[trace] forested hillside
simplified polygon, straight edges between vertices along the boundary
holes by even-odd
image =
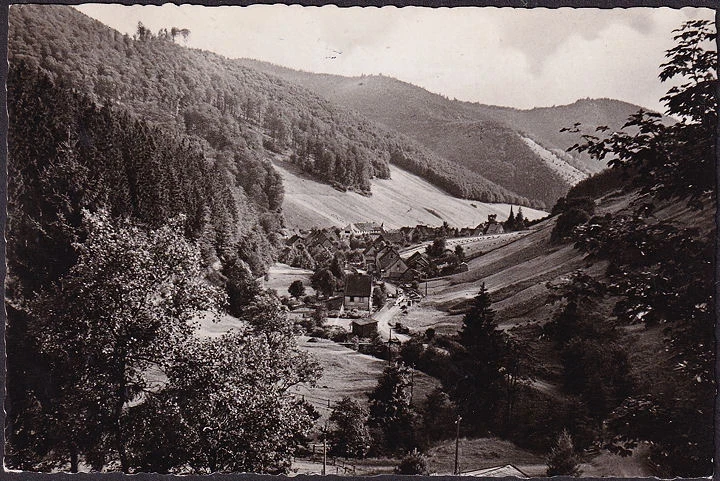
[[[571,104],[551,107],[542,107],[525,110],[463,102],[462,106],[470,112],[498,120],[509,125],[533,138],[539,139],[543,146],[563,157],[567,162],[586,173],[596,173],[607,166],[606,162],[598,161],[586,153],[565,151],[580,141],[582,134],[593,134],[598,126],[606,127],[611,131],[620,130],[628,118],[638,110],[639,106],[612,99],[581,99]],[[580,132],[573,132],[566,129],[575,123],[580,124]],[[673,123],[672,118],[664,117],[663,122]]]
[[[305,171],[322,180],[362,192],[369,192],[371,177],[385,178],[389,176],[388,162],[393,162],[423,177],[454,195],[480,200],[530,204],[527,199],[489,181],[480,174],[473,174],[424,149],[409,139],[378,127],[358,115],[337,107],[305,89],[251,69],[212,53],[184,48],[175,42],[182,36],[181,30],[171,26],[155,35],[140,24],[133,38],[111,29],[68,6],[13,6],[9,28],[10,62],[24,61],[89,93],[99,104],[110,103],[134,115],[204,140],[207,155],[232,171],[251,199],[267,210],[275,211],[279,206],[274,172],[266,160],[270,152],[279,152],[288,156]]]
[[[284,472],[299,438],[310,428],[311,413],[304,404],[288,399],[274,376],[245,382],[247,372],[264,363],[266,372],[294,382],[313,379],[317,367],[295,351],[292,335],[272,298],[263,298],[254,280],[275,257],[274,213],[250,201],[230,170],[217,166],[218,160],[207,157],[199,140],[183,136],[136,119],[116,107],[100,107],[84,94],[17,60],[8,76],[9,135],[6,306],[7,313],[8,395],[6,401],[8,443],[6,462],[13,467],[32,470],[79,469],[80,460],[94,469],[165,471],[172,469]],[[230,459],[196,457],[199,433],[209,425],[201,419],[218,414],[208,391],[200,391],[183,372],[197,373],[197,362],[208,365],[203,356],[217,366],[224,365],[237,392],[218,402],[226,411],[223,422],[236,413],[235,424],[249,422],[242,412],[259,403],[266,409],[253,411],[253,420],[290,418],[280,433],[259,431],[222,449],[235,451]],[[216,316],[225,309],[252,327],[210,342],[193,339],[194,322],[200,316]],[[188,446],[173,440],[172,452],[158,453],[169,433],[189,441]],[[208,372],[202,375],[202,386],[215,390],[229,381],[214,371],[216,385],[213,389]],[[271,346],[263,335],[267,323],[273,323]],[[200,425],[178,424],[180,418],[196,420]],[[159,385],[149,373],[162,371]],[[267,440],[269,436],[277,435],[287,441]],[[181,405],[175,396],[183,390]]]
[[[345,106],[408,136],[450,161],[470,171],[478,172],[494,182],[533,200],[543,202],[549,208],[558,198],[566,193],[572,182],[568,177],[549,166],[540,155],[527,145],[529,139],[552,153],[556,163],[567,164],[565,170],[578,170],[586,175],[597,172],[607,165],[583,153],[567,154],[566,150],[580,140],[580,133],[560,131],[576,122],[583,124],[582,133],[592,133],[597,126],[606,126],[614,130],[620,129],[629,115],[637,111],[637,106],[610,99],[592,100],[586,99],[567,106],[523,110],[452,100],[390,77],[378,76],[346,77],[297,71],[255,60],[241,59],[241,64],[276,75],[305,87],[340,105]]]

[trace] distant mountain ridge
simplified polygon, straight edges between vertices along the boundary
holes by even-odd
[[[278,153],[286,156],[306,173],[328,184],[369,194],[372,179],[389,177],[388,163],[393,163],[429,181],[454,196],[488,202],[505,202],[532,206],[538,203],[486,179],[481,172],[471,172],[424,147],[411,138],[386,128],[344,107],[334,104],[310,90],[210,52],[185,48],[177,44],[165,28],[156,34],[141,26],[133,37],[116,31],[70,7],[54,5],[12,5],[9,20],[9,56],[11,64],[22,61],[88,94],[99,104],[109,104],[181,134],[203,139],[211,152],[209,157],[228,169],[251,198],[264,208],[275,210],[278,203],[266,200],[268,187],[275,184],[261,179],[275,176],[269,159]],[[263,176],[254,175],[262,169],[268,172]]]
[[[586,176],[601,170],[606,166],[584,154],[569,154],[566,150],[580,140],[580,133],[560,132],[563,127],[570,127],[577,122],[581,122],[581,133],[594,133],[596,127],[603,125],[618,131],[630,115],[641,107],[613,99],[583,99],[568,105],[525,110],[452,100],[419,87],[390,77],[374,75],[355,77],[347,77],[298,71],[256,60],[240,59],[241,64],[285,79],[307,88],[335,103],[352,109],[414,139],[434,152],[519,194],[551,205],[573,185]],[[540,154],[540,150],[553,155]]]

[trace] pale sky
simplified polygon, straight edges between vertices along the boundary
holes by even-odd
[[[341,8],[334,6],[312,7],[277,5],[210,7],[194,5],[133,6],[88,4],[76,7],[82,12],[124,33],[134,34],[139,20],[153,32],[173,26],[191,29],[188,46],[212,51],[231,58],[253,58],[300,70],[352,76],[381,73],[422,87],[450,98],[523,108],[568,104],[580,98],[616,98],[658,111],[665,110],[658,100],[668,89],[657,78],[665,51],[673,46],[671,31],[690,18],[714,18],[713,10],[692,8],[576,9],[533,9],[487,8],[363,7]]]

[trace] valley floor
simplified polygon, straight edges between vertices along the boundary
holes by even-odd
[[[430,327],[443,334],[455,334],[462,324],[462,309],[466,302],[476,295],[483,281],[491,292],[500,327],[521,336],[536,336],[533,326],[548,320],[552,312],[546,304],[549,291],[546,283],[556,282],[584,265],[582,255],[570,246],[554,247],[547,244],[553,220],[538,223],[531,231],[505,237],[497,247],[469,261],[469,271],[429,281],[428,296],[404,312],[398,309],[387,308],[382,311],[380,331],[382,337],[383,329],[400,322],[412,332],[421,333]],[[362,354],[328,340],[299,337],[299,346],[318,358],[325,370],[316,387],[300,387],[296,392],[314,405],[321,415],[317,427],[323,426],[334,404],[346,396],[367,404],[367,394],[373,389],[386,363],[374,357]],[[510,441],[492,438],[461,440],[461,472],[511,464],[531,476],[543,476],[546,468],[544,456],[521,449]],[[636,455],[624,458],[603,452],[588,457],[582,467],[585,476],[646,476],[650,474],[644,463],[644,455],[642,449]],[[400,459],[368,459],[364,460],[330,460],[327,474],[354,475],[391,474]],[[431,473],[452,474],[455,442],[451,440],[437,444],[428,454]],[[269,280],[265,283],[281,292],[292,280],[301,279],[308,285],[311,272],[276,264],[270,271]],[[296,459],[292,467],[293,474],[318,474],[322,471],[321,443],[314,454]],[[546,396],[563,396],[556,378],[539,375],[533,380],[532,387]],[[414,401],[419,402],[440,382],[415,370],[416,387]],[[551,373],[553,363],[549,362],[541,369]],[[534,349],[541,351],[548,348],[536,342]],[[422,246],[406,249],[405,254]],[[486,238],[475,242],[489,242]]]

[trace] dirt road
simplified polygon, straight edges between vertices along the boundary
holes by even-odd
[[[391,325],[395,325],[395,317],[399,315],[401,311],[400,307],[391,300],[389,300],[384,307],[373,315],[373,319],[378,320],[378,332],[382,339],[387,340],[390,338],[391,332],[390,333]],[[392,334],[393,339],[396,339],[402,342],[409,340],[409,336],[403,334],[397,333],[393,331]]]

